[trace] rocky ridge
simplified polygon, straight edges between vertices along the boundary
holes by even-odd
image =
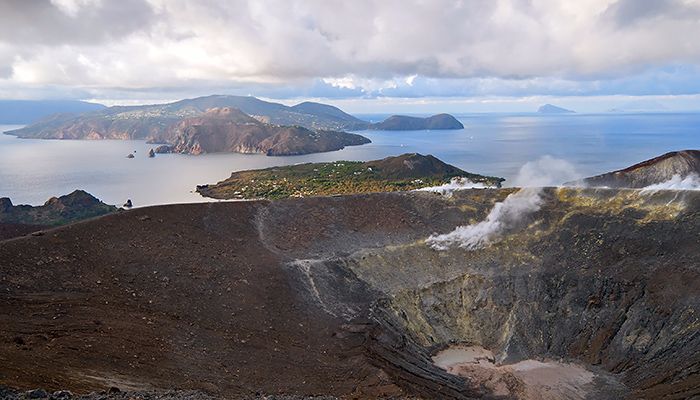
[[[643,188],[648,186],[665,182],[670,180],[676,176],[680,178],[685,178],[691,175],[700,175],[700,150],[683,150],[670,152],[654,158],[644,161],[623,169],[583,179],[579,181],[570,183],[570,185],[578,185],[596,187],[625,188]]]

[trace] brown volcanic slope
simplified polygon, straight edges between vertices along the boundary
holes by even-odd
[[[596,377],[586,390],[590,398],[653,398],[680,399],[700,395],[700,337],[697,333],[697,311],[700,304],[700,193],[553,189],[543,191],[544,207],[492,245],[474,252],[458,248],[437,252],[422,241],[433,232],[450,232],[458,225],[483,220],[496,201],[501,201],[514,189],[458,191],[451,199],[428,193],[395,193],[291,200],[161,206],[138,209],[58,228],[42,236],[0,241],[0,383],[21,388],[69,389],[77,393],[112,386],[134,390],[198,389],[229,398],[261,393],[326,394],[341,396],[419,395],[424,398],[456,398],[491,397],[474,382],[447,373],[431,364],[430,353],[455,342],[484,346],[509,363],[536,357],[569,359],[593,366]],[[518,398],[522,386],[515,381],[508,394]]]
[[[233,108],[214,108],[200,116],[187,118],[165,130],[158,140],[173,144],[172,151],[180,153],[197,154],[215,152],[261,153],[271,156],[295,155],[338,150],[348,146],[365,144],[371,142],[362,136],[350,133],[329,131],[314,131],[298,126],[280,126],[263,123]]]
[[[587,186],[619,188],[642,188],[650,185],[667,181],[671,179],[674,175],[678,175],[684,178],[691,174],[700,174],[700,150],[685,150],[670,152],[662,155],[639,163],[624,169],[603,174],[587,178],[572,184],[582,184]]]

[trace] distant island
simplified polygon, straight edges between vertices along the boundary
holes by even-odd
[[[213,95],[163,104],[136,106],[115,106],[96,111],[79,114],[62,114],[54,115],[24,128],[7,132],[9,134],[24,138],[51,139],[141,139],[152,140],[159,137],[173,125],[187,118],[197,117],[214,108],[234,108],[264,123],[286,126],[299,126],[315,130],[361,130],[367,127],[368,123],[358,119],[332,106],[308,102],[293,106],[263,101],[251,96],[233,96]]]
[[[307,102],[292,107],[263,101],[253,97],[233,96],[208,96],[168,104],[124,107],[118,106],[78,115],[70,114],[56,114],[29,126],[6,133],[23,138],[54,139],[144,139],[159,146],[159,153],[170,152],[193,154],[220,152],[260,153],[272,156],[295,155],[339,150],[347,146],[369,144],[370,140],[360,135],[343,132],[336,129],[349,128],[365,129],[368,124],[329,105]]]
[[[11,199],[6,197],[0,198],[0,240],[22,235],[40,230],[49,227],[57,226],[107,214],[117,211],[116,207],[102,202],[90,194],[82,190],[77,190],[69,194],[58,197],[53,197],[46,201],[44,205],[39,206],[23,205],[13,205]]]
[[[5,132],[21,138],[95,140],[109,139],[120,140],[146,140],[151,143],[163,145],[157,153],[170,152],[197,154],[219,152],[262,153],[269,155],[295,155],[338,150],[348,146],[370,143],[368,138],[343,131],[386,130],[461,129],[463,125],[450,114],[440,114],[425,118],[396,115],[376,124],[361,120],[333,106],[311,102],[305,102],[292,106],[265,101],[249,96],[233,96],[213,95],[158,105],[99,107],[95,110],[81,113],[64,113],[54,114],[25,127]]]
[[[322,196],[359,193],[404,191],[445,184],[453,178],[462,177],[476,183],[482,183],[488,186],[500,187],[503,178],[485,176],[467,172],[445,163],[433,156],[411,153],[368,162],[344,161],[321,163],[310,163],[297,165],[236,172],[229,178],[216,184],[198,186],[197,190],[202,196],[220,199],[280,199],[292,197]]]
[[[378,130],[441,130],[464,129],[463,124],[457,120],[454,116],[443,113],[424,118],[407,116],[395,115],[388,118],[382,122],[369,125],[369,129]]]
[[[567,109],[550,104],[545,104],[538,108],[537,112],[543,114],[560,114],[575,113],[575,111]]]

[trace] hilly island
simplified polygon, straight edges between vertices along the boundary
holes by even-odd
[[[431,155],[424,155],[413,153],[368,162],[344,161],[321,163],[310,163],[257,170],[234,172],[230,178],[213,185],[201,185],[196,188],[202,196],[220,199],[278,199],[290,197],[305,197],[360,193],[405,191],[446,184],[453,178],[465,178],[474,183],[480,183],[486,186],[500,187],[503,178],[485,176],[467,172],[443,162]]]
[[[419,117],[396,115],[391,116],[382,122],[370,125],[368,129],[381,130],[448,130],[463,129],[464,125],[453,116],[448,114],[438,114],[432,116],[423,118]]]
[[[333,106],[318,103],[306,102],[291,106],[260,100],[254,97],[213,95],[164,104],[137,106],[115,106],[82,113],[68,113],[54,114],[25,127],[5,132],[23,138],[46,139],[115,139],[119,140],[140,139],[165,146],[159,151],[194,154],[221,152],[261,153],[272,156],[295,155],[339,150],[345,147],[365,144],[371,141],[365,137],[344,130],[388,130],[463,129],[462,124],[447,113],[425,118],[393,116],[381,123],[373,124],[359,119]]]

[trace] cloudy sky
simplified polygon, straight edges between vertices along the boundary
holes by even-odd
[[[527,110],[545,101],[583,110],[607,109],[616,106],[700,109],[700,0],[342,0],[0,0],[0,99],[51,98],[91,99],[109,104],[127,104],[170,100],[214,93],[254,95],[291,102],[307,98],[324,100],[358,112],[368,111],[421,110],[436,106],[449,111]]]

